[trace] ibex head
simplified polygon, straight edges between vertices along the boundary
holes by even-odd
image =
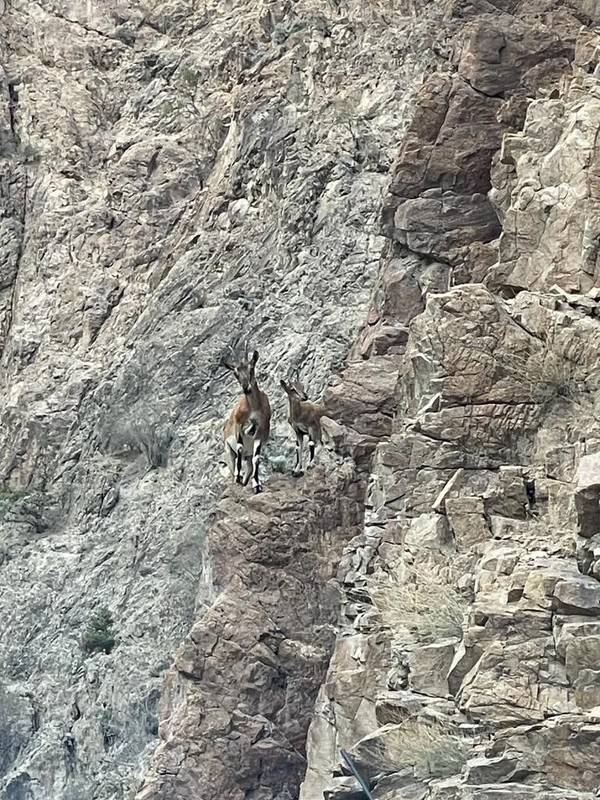
[[[223,365],[228,369],[233,371],[245,394],[250,394],[255,381],[255,367],[259,356],[258,351],[255,350],[249,358],[247,352],[239,362],[233,363],[228,360],[223,360]]]
[[[308,396],[302,384],[298,379],[297,372],[294,374],[295,380],[290,379],[289,383],[282,379],[279,384],[290,398],[294,398],[303,401],[308,399]]]

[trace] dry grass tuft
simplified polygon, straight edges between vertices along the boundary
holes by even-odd
[[[570,360],[566,356],[556,344],[551,341],[547,341],[541,350],[531,353],[512,353],[501,363],[501,367],[506,374],[515,379],[533,401],[541,405],[555,401],[559,398],[572,399],[576,396],[580,388],[576,376],[577,364]]]
[[[432,567],[408,567],[403,581],[396,573],[378,573],[369,581],[368,588],[373,602],[379,611],[385,626],[389,628],[396,636],[401,636],[403,631],[407,631],[418,636],[421,641],[430,642],[443,638],[462,636],[463,619],[469,604],[458,590],[434,573]]]
[[[451,732],[450,728],[414,718],[399,725],[387,725],[382,728],[370,739],[364,740],[360,743],[361,757],[369,762],[373,769],[386,772],[397,771],[406,766],[412,766],[416,775],[423,777],[441,778],[459,774],[469,755],[472,744],[471,740]]]

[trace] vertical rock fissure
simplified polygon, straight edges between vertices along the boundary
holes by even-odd
[[[10,295],[8,305],[3,322],[2,331],[2,337],[0,341],[0,358],[4,359],[4,353],[9,341],[13,316],[15,312],[18,296],[19,271],[24,250],[26,234],[27,206],[27,189],[28,181],[26,169],[23,181],[23,191],[22,198],[20,202],[21,208],[19,236],[15,258],[14,272],[10,287]]]

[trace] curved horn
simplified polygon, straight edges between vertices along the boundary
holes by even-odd
[[[233,370],[235,361],[235,353],[234,349],[231,345],[227,345],[227,349],[226,354],[222,355],[220,359],[220,364],[228,369]]]

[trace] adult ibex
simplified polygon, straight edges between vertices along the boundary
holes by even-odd
[[[316,444],[320,444],[322,440],[321,419],[325,412],[324,407],[320,404],[310,401],[301,383],[297,380],[289,383],[281,379],[280,384],[288,396],[289,410],[288,420],[296,435],[296,461],[292,475],[297,476],[303,475],[302,463],[304,436],[308,437],[309,455],[309,460],[307,468],[311,467],[314,460]]]
[[[259,355],[257,351],[253,352],[252,357],[248,358],[247,346],[245,355],[236,365],[226,360],[222,365],[233,371],[243,390],[243,394],[234,405],[224,426],[225,458],[230,471],[236,482],[246,486],[251,476],[254,494],[259,493],[262,489],[259,476],[259,462],[261,447],[269,438],[271,410],[267,395],[259,389],[255,376],[255,368]],[[245,477],[242,477],[242,464],[245,459],[246,463]]]

